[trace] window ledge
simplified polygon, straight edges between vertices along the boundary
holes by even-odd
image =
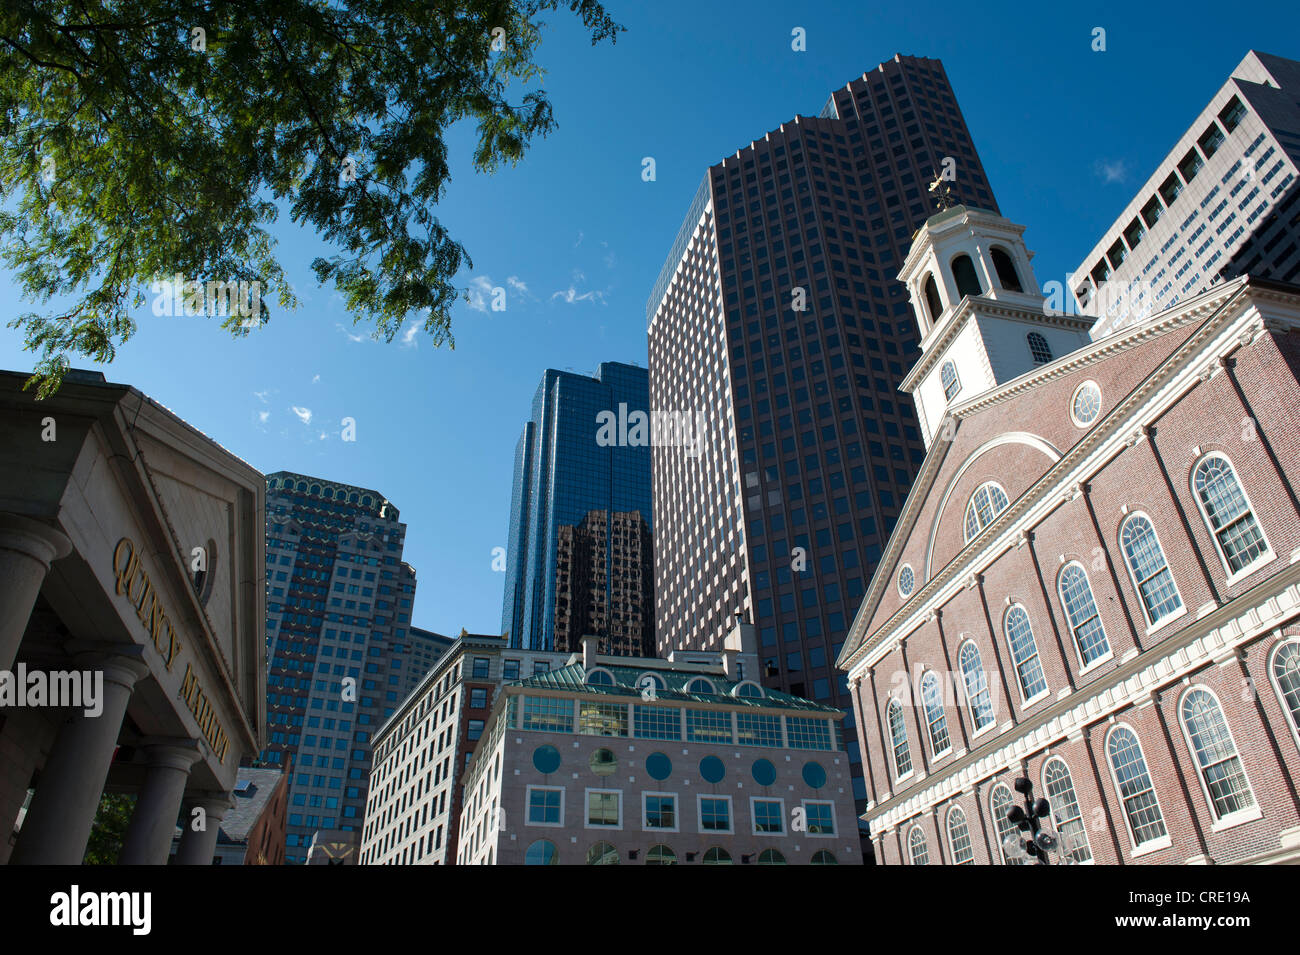
[[[1162,629],[1171,623],[1187,615],[1187,608],[1184,603],[1178,610],[1171,613],[1162,618],[1159,622],[1148,626],[1145,631],[1148,636]]]
[[[1270,550],[1267,554],[1258,558],[1250,564],[1231,574],[1224,580],[1224,586],[1232,586],[1244,579],[1275,560],[1276,554]]]
[[[1081,667],[1078,674],[1082,676],[1091,672],[1104,664],[1113,660],[1115,655],[1112,650],[1088,664]]]
[[[1026,710],[1050,695],[1050,689],[1046,688],[1034,696],[1022,701],[1021,709]]]
[[[1159,851],[1169,848],[1172,844],[1171,837],[1166,835],[1142,844],[1132,850],[1130,854],[1131,858],[1138,858]]]
[[[997,727],[996,719],[988,723],[983,727],[975,730],[970,737],[972,741],[983,735],[994,731]]]
[[[1260,819],[1264,816],[1261,809],[1257,803],[1255,806],[1235,812],[1221,818],[1210,827],[1212,832],[1223,832]]]

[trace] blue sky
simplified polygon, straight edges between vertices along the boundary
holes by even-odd
[[[604,359],[646,363],[645,300],[704,168],[799,113],[817,115],[832,90],[897,53],[942,58],[1004,214],[1025,224],[1039,282],[1064,279],[1250,48],[1300,59],[1300,8],[1274,7],[1265,17],[1205,3],[1067,5],[907,3],[609,1],[606,7],[628,29],[615,44],[591,48],[572,16],[555,12],[539,52],[559,129],[534,145],[521,164],[486,178],[472,172],[468,129],[453,136],[454,178],[438,214],[473,257],[460,282],[506,288],[505,312],[458,307],[454,320],[455,350],[435,349],[421,333],[384,343],[368,340],[331,289],[318,287],[307,265],[327,250],[317,237],[283,225],[278,250],[303,303],[243,341],[232,341],[211,319],[154,317],[145,305],[136,335],[103,370],[109,379],[134,385],[264,472],[290,469],[375,488],[396,503],[409,527],[405,557],[418,571],[415,624],[445,633],[498,631],[503,575],[492,570],[492,548],[506,544],[513,449],[544,367],[591,373]],[[33,364],[16,331],[0,327],[0,367],[27,371]],[[0,290],[12,314],[24,310],[8,274],[0,270]],[[356,419],[357,441],[340,441],[342,418]],[[793,28],[806,29],[807,52],[791,51]],[[1106,52],[1091,50],[1094,27],[1106,29]],[[655,158],[657,179],[642,181],[642,159]]]

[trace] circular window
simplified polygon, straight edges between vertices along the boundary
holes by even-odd
[[[757,759],[752,766],[752,773],[753,777],[758,784],[765,787],[770,786],[775,782],[776,776],[775,768],[772,762],[766,759]]]
[[[707,782],[716,784],[724,778],[725,774],[725,767],[721,760],[715,756],[708,756],[700,761],[700,771],[701,775]]]
[[[538,772],[544,775],[548,775],[558,770],[561,760],[558,750],[550,744],[537,747],[534,752],[532,758],[534,766]]]
[[[802,772],[802,777],[805,783],[812,789],[819,789],[824,786],[827,780],[827,775],[825,769],[817,761],[810,761],[804,765]]]
[[[614,753],[608,749],[602,748],[595,751],[590,757],[589,764],[592,772],[599,776],[610,776],[617,770],[618,760]]]
[[[1076,389],[1071,401],[1071,416],[1075,424],[1080,427],[1087,427],[1095,421],[1099,414],[1101,406],[1101,394],[1099,386],[1094,381],[1086,381]]]
[[[898,589],[901,596],[907,599],[913,591],[915,582],[914,570],[910,566],[905,564],[901,569],[898,576]]]
[[[655,752],[648,757],[645,764],[647,772],[653,779],[662,781],[670,776],[672,771],[672,762],[663,752]]]

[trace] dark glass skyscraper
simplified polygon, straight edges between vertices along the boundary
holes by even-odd
[[[360,835],[370,773],[371,736],[398,705],[404,688],[416,572],[401,560],[406,529],[395,506],[373,490],[288,472],[277,472],[267,477],[266,518],[268,746],[262,762],[287,768],[292,755],[286,863],[304,863],[315,832],[337,830]]]
[[[654,449],[654,528],[657,641],[660,654],[675,648],[719,649],[737,613],[757,625],[767,684],[852,711],[844,678],[832,666],[924,453],[911,400],[897,389],[917,354],[916,330],[905,288],[896,279],[915,230],[935,211],[927,190],[935,176],[945,175],[954,201],[996,211],[996,202],[942,66],[937,60],[899,56],[835,91],[818,117],[798,116],[707,170],[647,304],[652,405],[657,409],[697,414],[705,433],[698,456],[670,446]],[[853,743],[854,795],[865,801],[857,743]]]
[[[635,513],[649,523],[651,512],[649,431],[639,432],[627,423],[649,412],[647,369],[608,361],[591,377],[551,369],[545,371],[516,450],[502,623],[513,647],[546,650],[579,649],[556,644],[556,620],[581,616],[586,632],[602,636],[601,652],[643,652],[643,646],[625,647],[633,628],[623,626],[629,613],[639,615],[645,650],[653,646],[653,609],[642,585],[644,565],[650,558],[648,546],[631,548],[615,533],[628,522],[614,516]],[[565,574],[566,588],[556,587],[561,527],[580,528],[579,535],[588,538],[596,525],[607,538],[594,584],[590,572]],[[582,587],[585,604],[575,615],[576,594],[570,592],[573,582]],[[600,422],[612,417],[617,424],[602,431]],[[591,613],[591,605],[603,605],[603,613]],[[594,521],[591,512],[603,512],[605,519]],[[571,627],[561,627],[566,639]]]

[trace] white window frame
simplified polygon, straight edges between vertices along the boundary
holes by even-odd
[[[921,703],[925,718],[927,739],[932,756],[932,761],[937,761],[952,752],[952,734],[948,727],[943,699],[942,685],[937,674],[932,669],[923,672],[918,685],[920,689]],[[929,707],[926,701],[925,690],[926,677],[933,677],[936,687],[938,697],[937,701],[938,721],[932,721]],[[934,744],[934,728],[935,722],[942,722],[944,732],[947,737],[947,746],[941,750],[936,750]]]
[[[1033,629],[1033,624],[1026,607],[1017,601],[1013,601],[1007,607],[1002,619],[1002,633],[1009,652],[1011,670],[1016,674],[1016,682],[1021,700],[1021,708],[1025,709],[1050,695],[1051,691],[1042,657],[1037,645],[1037,636]],[[1024,613],[1029,626],[1029,631],[1044,686],[1042,690],[1030,697],[1025,696],[1025,689],[1007,625],[1007,621],[1012,611],[1018,608]]]
[[[1106,733],[1103,742],[1102,756],[1107,766],[1114,794],[1118,802],[1119,813],[1123,818],[1130,845],[1130,858],[1137,858],[1170,847],[1172,843],[1167,820],[1151,771],[1149,762],[1137,731],[1129,723],[1117,722]],[[1124,729],[1131,733],[1136,741],[1151,787],[1151,791],[1165,829],[1164,835],[1140,844],[1136,840],[1123,794],[1120,788],[1113,761],[1110,754],[1110,740],[1119,729]]]
[[[974,841],[970,829],[969,818],[960,805],[953,805],[948,808],[944,818],[944,832],[949,848],[949,855],[954,865],[975,865]],[[969,844],[968,849],[970,856],[969,860],[960,862],[955,859],[957,854],[953,839],[951,820],[954,812],[960,812],[966,831],[966,837]]]
[[[916,582],[916,573],[909,563],[905,563],[900,567],[896,584],[899,595],[902,599],[906,600],[915,592]],[[912,574],[912,585],[905,591],[902,584],[904,570]]]
[[[1069,415],[1072,423],[1077,427],[1085,430],[1093,426],[1101,415],[1103,396],[1099,385],[1094,381],[1090,379],[1081,383],[1071,394],[1069,406]],[[1095,388],[1098,396],[1098,408],[1096,416],[1090,422],[1085,422],[1076,416],[1075,407],[1079,394],[1090,386]]]
[[[758,837],[783,838],[789,833],[789,827],[786,818],[785,797],[763,796],[749,796],[750,810],[751,834]],[[765,832],[757,830],[757,824],[756,803],[761,801],[767,803],[775,802],[780,804],[780,816],[782,828],[780,832]]]
[[[903,704],[895,697],[890,697],[886,705],[885,720],[889,735],[891,762],[893,766],[896,784],[901,783],[911,777],[916,770],[916,762],[911,753]],[[890,718],[891,711],[894,706],[898,707],[900,712],[903,731],[903,740],[909,758],[909,769],[904,773],[900,773],[898,763],[898,754]]]
[[[1077,668],[1079,675],[1084,675],[1114,658],[1114,650],[1101,615],[1101,606],[1097,603],[1096,594],[1086,567],[1078,560],[1068,560],[1062,566],[1057,576],[1056,585],[1057,596],[1076,655]],[[1097,620],[1107,647],[1107,651],[1089,663],[1084,662],[1077,634],[1062,587],[1063,579],[1067,571],[1076,565],[1082,572],[1097,615]]]
[[[832,800],[824,799],[801,799],[801,805],[804,809],[805,826],[808,819],[807,807],[812,804],[830,806],[832,828],[832,833],[814,833],[806,830],[802,835],[808,838],[825,838],[829,839],[838,838],[840,830],[835,804]]]
[[[1300,650],[1300,635],[1281,638],[1275,645],[1268,655],[1267,662],[1269,679],[1285,719],[1290,728],[1293,740],[1296,746],[1300,748],[1300,721],[1291,711],[1275,673],[1274,667],[1277,657],[1286,645],[1296,645]]]
[[[926,859],[925,866],[930,864],[928,841],[923,828],[920,824],[916,824],[908,829],[907,836],[907,844],[906,848],[908,865],[919,865],[915,860],[915,854],[913,850],[913,835],[919,832],[921,836],[921,844],[925,850]]]
[[[1213,690],[1203,684],[1192,684],[1179,695],[1175,712],[1204,797],[1213,821],[1211,831],[1218,832],[1262,818],[1262,810],[1250,779],[1242,752],[1237,744],[1221,700]],[[1194,691],[1203,691],[1213,700],[1218,710],[1252,801],[1252,806],[1225,815],[1219,816],[1205,778],[1205,770],[1197,756],[1182,710],[1185,699]]]
[[[679,793],[675,792],[655,791],[643,791],[641,802],[641,825],[642,831],[652,833],[670,832],[675,833],[680,832],[681,820],[681,801]],[[670,827],[653,827],[648,825],[648,816],[647,797],[671,797],[673,801],[674,825]]]
[[[1003,865],[1018,865],[1023,864],[1022,860],[1013,860],[1008,858],[1003,844],[1005,838],[1002,833],[1002,827],[996,810],[994,806],[994,795],[1001,790],[1006,791],[1010,799],[1009,805],[1015,805],[1016,801],[1011,787],[1004,783],[997,783],[989,790],[988,801],[988,810],[990,818],[993,824],[994,836],[997,841],[998,852]],[[1004,816],[1001,821],[1006,823],[1008,827],[1007,836],[1011,835],[1018,828],[1013,824],[1008,822]]]
[[[1146,631],[1148,635],[1185,615],[1187,611],[1186,601],[1182,597],[1165,549],[1159,537],[1155,521],[1147,512],[1139,510],[1128,513],[1120,523],[1117,536],[1117,543],[1119,551],[1147,625]],[[1135,574],[1132,562],[1123,541],[1125,527],[1132,521],[1140,517],[1145,519],[1149,525],[1163,559],[1176,595],[1181,603],[1179,608],[1167,614],[1157,622],[1152,621],[1147,603]]]
[[[735,810],[733,797],[729,795],[710,793],[696,793],[696,800],[697,813],[696,818],[696,831],[702,835],[735,834]],[[728,828],[723,830],[715,829],[707,829],[703,828],[702,803],[703,799],[725,800],[728,806]]]
[[[982,653],[976,641],[969,637],[958,646],[957,657],[958,669],[962,677],[962,690],[972,727],[971,740],[992,730],[997,724],[996,708],[987,670],[984,666]],[[962,652],[967,645],[972,646],[975,652],[980,672],[983,676],[985,685],[984,690],[988,697],[991,719],[983,727],[977,726],[976,712],[972,703],[966,679],[966,674],[961,662]]]
[[[975,539],[1003,513],[1010,507],[1011,499],[1001,484],[995,481],[984,481],[974,489],[967,498],[966,505],[962,513],[963,545]],[[987,523],[980,523],[978,515],[979,510],[975,503],[975,499],[979,492],[990,487],[996,487],[1007,502],[1006,506],[993,513]],[[973,507],[975,510],[977,521],[980,525],[974,533],[968,536],[966,535],[967,519]]]
[[[1222,451],[1210,451],[1197,458],[1189,472],[1188,478],[1189,488],[1205,527],[1211,538],[1226,575],[1225,583],[1229,585],[1253,573],[1274,559],[1276,555],[1238,471],[1230,457]],[[1227,463],[1245,503],[1249,514],[1264,543],[1264,551],[1248,564],[1235,571],[1231,568],[1219,537],[1213,527],[1201,496],[1196,487],[1196,472],[1209,459],[1218,457]]]
[[[624,826],[625,799],[623,789],[596,787],[587,787],[584,792],[582,812],[583,824],[584,829],[603,831],[611,831],[622,830]],[[598,824],[590,823],[590,802],[589,798],[591,793],[614,794],[618,795],[618,825]]]
[[[566,798],[566,788],[561,786],[539,785],[530,784],[526,786],[525,811],[525,824],[530,827],[549,828],[564,828],[565,824]],[[534,791],[558,791],[560,795],[559,821],[555,823],[543,822],[534,822],[531,818],[531,796]]]
[[[1088,827],[1084,819],[1082,805],[1080,801],[1078,789],[1073,780],[1073,773],[1064,757],[1058,754],[1050,756],[1043,762],[1040,772],[1041,791],[1051,806],[1053,797],[1049,791],[1047,777],[1047,770],[1050,765],[1058,762],[1063,766],[1070,781],[1070,788],[1073,795],[1075,804],[1080,813],[1078,820],[1081,826],[1089,856],[1088,861],[1082,863],[1074,862],[1078,865],[1094,865],[1096,861],[1087,832]],[[1057,818],[1056,807],[1052,805],[1050,818],[1059,835],[1060,824]]]

